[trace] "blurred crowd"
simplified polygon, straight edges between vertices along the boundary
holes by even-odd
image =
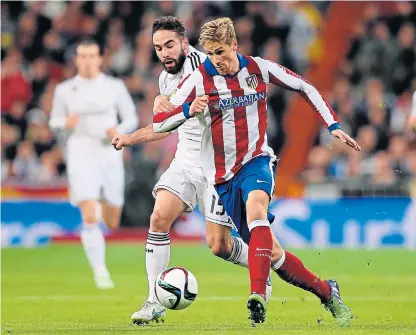
[[[301,74],[311,65],[319,60],[323,52],[319,34],[329,2],[232,2],[220,1],[176,2],[172,1],[152,2],[125,1],[121,2],[92,1],[3,1],[1,5],[1,111],[2,181],[18,180],[33,183],[53,182],[66,174],[61,140],[54,137],[48,126],[54,89],[59,82],[76,74],[73,63],[76,43],[81,39],[88,37],[95,39],[103,46],[103,71],[123,79],[135,102],[142,127],[151,123],[153,100],[158,93],[158,75],[162,69],[153,51],[151,31],[152,22],[159,16],[176,15],[184,21],[191,44],[196,46],[201,23],[218,16],[228,16],[234,19],[241,53],[259,55],[277,62]],[[332,142],[324,135],[320,136],[310,154],[308,167],[303,176],[310,182],[320,182],[330,178],[339,179],[368,177],[374,182],[391,182],[401,175],[416,174],[416,153],[409,150],[405,123],[411,104],[411,94],[416,89],[415,72],[415,28],[411,22],[416,22],[414,3],[399,2],[394,16],[381,17],[376,3],[369,4],[364,21],[360,23],[333,90],[328,99],[337,112],[346,131],[357,137],[364,150],[361,154],[353,154]],[[132,166],[146,162],[151,164],[154,181],[167,168],[177,147],[172,135],[164,140],[141,145],[124,152],[127,168],[133,174]],[[269,102],[269,143],[278,153],[284,142],[281,120],[291,93],[271,87]]]
[[[416,34],[414,22],[416,22],[416,5],[411,2],[396,2],[394,13],[386,17],[381,15],[378,3],[374,2],[367,5],[364,18],[357,26],[348,52],[340,67],[339,75],[328,100],[339,116],[343,129],[354,137],[362,147],[362,151],[358,153],[331,139],[325,130],[321,132],[315,147],[309,152],[308,167],[303,176],[310,182],[318,183],[329,180],[355,180],[374,185],[393,185],[407,177],[416,177],[416,148],[413,144],[416,135],[408,130],[406,123],[412,107],[412,96],[416,88]]]
[[[303,71],[316,56],[317,34],[327,3],[290,5],[272,3],[238,2],[141,2],[127,1],[119,2],[55,1],[46,2],[42,1],[8,2],[1,2],[2,64],[1,84],[2,146],[2,180],[22,180],[34,183],[52,181],[65,175],[64,153],[59,140],[54,137],[47,124],[54,90],[57,83],[75,74],[73,59],[77,42],[84,38],[93,38],[103,46],[103,71],[123,79],[135,102],[142,126],[148,125],[152,119],[153,98],[158,94],[158,76],[162,69],[153,51],[151,31],[152,22],[161,15],[178,15],[185,23],[190,43],[196,46],[200,27],[206,20],[219,16],[230,16],[234,18],[242,53],[262,55],[299,71]],[[156,167],[155,178],[167,168],[176,148],[176,140],[169,138],[163,141],[144,144],[133,150],[124,150],[127,163],[141,161],[152,162]],[[280,90],[274,90],[270,100],[272,114],[277,122],[271,122],[271,140],[278,146],[281,131],[277,131],[287,98]]]

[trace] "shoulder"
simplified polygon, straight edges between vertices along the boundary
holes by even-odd
[[[122,79],[114,77],[115,76],[107,75],[108,74],[103,74],[103,79],[109,84],[116,87],[124,87],[124,83]]]
[[[184,64],[186,73],[190,73],[196,70],[205,60],[207,56],[203,53],[196,50],[197,49],[192,49],[192,50],[189,54],[186,59],[186,64]]]
[[[65,92],[72,90],[76,90],[77,88],[75,77],[73,77],[68,79],[67,79],[57,85],[55,89],[55,94],[62,94]]]

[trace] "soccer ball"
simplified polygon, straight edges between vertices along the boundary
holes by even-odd
[[[177,310],[181,310],[186,308],[192,304],[196,297],[198,292],[198,284],[194,275],[188,270],[182,267],[172,267],[163,271],[157,276],[155,292],[156,292],[156,297],[163,306],[169,309]]]

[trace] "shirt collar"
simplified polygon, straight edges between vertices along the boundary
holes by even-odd
[[[220,75],[213,64],[212,63],[209,59],[208,56],[204,62],[204,67],[207,73],[211,76]],[[237,52],[237,57],[239,61],[239,70],[243,69],[243,68],[247,67],[248,63],[247,57],[238,53]],[[225,77],[229,76],[230,75],[225,75]]]

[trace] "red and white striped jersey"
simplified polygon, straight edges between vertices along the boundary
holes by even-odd
[[[240,64],[240,70],[234,76],[223,76],[219,74],[208,58],[186,80],[170,100],[177,108],[169,113],[159,113],[154,115],[153,124],[154,132],[167,132],[178,127],[189,118],[189,106],[196,96],[209,95],[209,103],[204,112],[197,115],[202,129],[201,157],[205,175],[210,184],[220,184],[232,178],[244,164],[256,157],[264,155],[274,156],[273,150],[267,145],[267,84],[272,83],[300,93],[319,114],[331,131],[339,127],[336,116],[331,108],[314,87],[307,80],[287,69],[271,61],[256,57],[245,56],[237,54]]]

